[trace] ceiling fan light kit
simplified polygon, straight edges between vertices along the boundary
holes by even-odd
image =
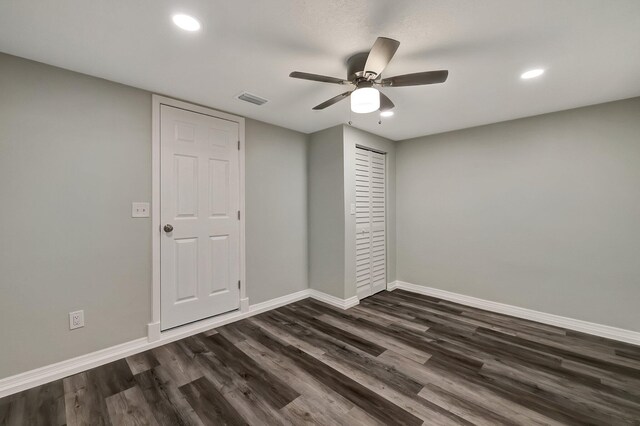
[[[378,90],[372,87],[365,87],[357,89],[351,93],[351,110],[355,113],[370,113],[380,109],[380,94]]]
[[[390,112],[395,106],[391,100],[384,94],[377,90],[374,86],[389,87],[402,87],[444,83],[448,76],[448,70],[422,72],[403,75],[382,79],[381,74],[393,57],[399,46],[399,42],[390,38],[378,37],[370,52],[359,53],[350,57],[347,62],[347,80],[315,74],[295,71],[290,73],[290,77],[294,78],[341,85],[350,84],[354,85],[355,89],[340,94],[314,107],[313,110],[322,110],[348,97],[351,97],[351,111],[355,113],[370,113],[375,111]],[[389,116],[393,114],[386,114],[382,116]]]

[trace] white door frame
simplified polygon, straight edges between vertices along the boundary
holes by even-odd
[[[238,123],[240,148],[239,153],[239,178],[240,186],[239,190],[240,222],[240,278],[241,282],[240,291],[240,312],[247,312],[249,305],[246,294],[245,233],[245,118],[221,112],[208,108],[154,94],[152,98],[152,201],[151,205],[152,247],[152,316],[151,321],[148,325],[148,341],[154,341],[159,340],[163,334],[160,327],[160,296],[161,292],[160,271],[160,238],[161,234],[160,207],[160,183],[161,179],[160,160],[160,105],[165,105],[214,117]],[[178,328],[197,327],[199,322],[195,322]]]

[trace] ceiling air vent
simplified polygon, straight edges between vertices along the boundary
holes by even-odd
[[[264,104],[269,101],[265,99],[250,93],[246,92],[243,92],[237,96],[237,99],[251,103],[259,106]]]

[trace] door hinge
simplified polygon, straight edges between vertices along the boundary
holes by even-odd
[[[238,289],[242,288],[241,287],[241,282],[242,281],[238,280]]]
[[[241,214],[239,210],[238,209],[237,216],[238,220],[240,220],[241,216]]]
[[[238,150],[240,150],[240,140],[238,140],[237,147],[238,145]]]

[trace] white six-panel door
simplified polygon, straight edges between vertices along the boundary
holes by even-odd
[[[161,298],[161,330],[167,329],[239,308],[240,241],[239,208],[239,156],[238,145],[239,127],[237,123],[169,106],[162,105],[160,113],[161,178],[160,197],[161,223],[160,266]]]
[[[386,220],[385,167],[385,155],[356,147],[356,162],[355,166],[356,180],[356,272],[357,294],[360,299],[376,293],[386,288],[386,233],[385,224]]]

